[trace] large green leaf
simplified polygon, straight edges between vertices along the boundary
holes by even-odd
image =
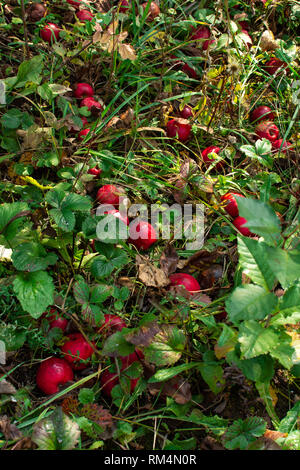
[[[277,248],[266,247],[266,252],[265,256],[267,260],[269,268],[270,268],[284,289],[290,287],[295,281],[300,279],[300,251],[292,251],[288,252],[281,249]]]
[[[238,237],[239,262],[243,269],[243,272],[255,283],[270,291],[273,288],[275,280],[275,275],[268,262],[268,255],[266,248],[274,249],[264,243],[247,237]]]
[[[278,307],[279,313],[271,319],[271,324],[276,325],[295,324],[300,321],[300,285],[295,285],[286,291],[284,295],[279,299],[279,305]]]
[[[203,362],[198,368],[201,374],[203,379],[208,385],[212,392],[216,394],[222,391],[225,385],[225,381],[223,377],[223,370],[219,362],[216,361],[213,351],[207,351],[203,356]]]
[[[38,243],[32,242],[28,242],[20,245],[13,250],[12,257],[12,261],[16,269],[22,271],[26,271],[31,272],[44,270],[50,265],[55,264],[57,260],[57,256],[53,253],[47,254],[46,250]]]
[[[13,283],[14,291],[24,310],[30,313],[32,317],[39,318],[49,305],[53,304],[54,285],[51,277],[46,271],[38,271],[31,273],[19,273]]]
[[[240,327],[238,339],[241,345],[241,351],[244,357],[247,359],[267,353],[275,349],[278,345],[279,340],[277,332],[275,329],[271,327],[265,328],[259,323],[253,320],[249,320],[242,323]]]
[[[266,421],[259,417],[249,417],[244,420],[240,419],[236,420],[228,429],[225,435],[225,447],[230,450],[238,449],[242,450],[246,450],[250,443],[256,440],[258,437],[263,435],[266,429],[267,425]]]
[[[273,293],[267,292],[263,287],[250,284],[245,285],[235,289],[226,301],[226,310],[231,321],[236,324],[243,320],[249,320],[253,319],[257,320],[261,320],[267,317],[275,308],[278,303],[278,298]]]
[[[280,222],[274,210],[269,205],[258,200],[247,198],[238,197],[236,198],[239,210],[239,215],[247,220],[245,226],[249,228],[251,232],[263,237],[266,242],[272,245],[276,244],[280,238],[281,231]]]

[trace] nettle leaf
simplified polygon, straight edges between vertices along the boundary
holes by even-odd
[[[224,437],[225,445],[226,449],[232,450],[237,449],[246,450],[250,443],[254,441],[259,437],[263,435],[266,430],[267,424],[262,418],[258,417],[250,417],[244,420],[240,419],[235,421],[228,429]]]
[[[203,363],[199,365],[199,370],[201,374],[203,379],[208,385],[212,392],[216,394],[222,391],[225,385],[225,381],[223,377],[223,370],[219,362],[216,362],[214,353],[211,351],[207,351],[203,356]]]
[[[264,238],[265,242],[269,243],[273,245],[277,243],[280,237],[281,231],[280,222],[274,210],[267,204],[261,201],[249,198],[244,198],[238,197],[236,199],[238,206],[240,216],[245,218],[248,222],[244,224],[250,231]]]
[[[151,341],[150,345],[144,349],[145,359],[159,366],[171,365],[177,362],[180,358],[185,347],[186,339],[184,332],[176,327],[172,325],[160,325],[160,331],[157,333],[155,335]]]
[[[122,249],[118,248],[112,248],[109,253],[99,255],[93,259],[91,266],[91,271],[92,275],[96,278],[100,278],[105,277],[111,274],[116,268],[120,268],[128,264],[129,260],[128,256]]]
[[[273,288],[275,280],[275,276],[268,262],[268,256],[266,248],[274,249],[264,243],[247,237],[238,237],[239,262],[243,269],[243,272],[255,283],[270,291]]]
[[[13,283],[13,289],[24,310],[30,313],[33,318],[39,318],[49,305],[52,305],[54,301],[53,297],[54,291],[54,284],[50,275],[44,271],[38,271],[31,273],[19,273]]]
[[[70,450],[75,448],[79,441],[80,433],[79,425],[65,414],[63,413],[61,408],[57,408],[49,417],[43,419],[34,425],[33,430],[32,439],[37,445],[39,450]]]
[[[6,246],[5,241],[11,241],[20,231],[24,225],[25,216],[23,217],[17,218],[10,223],[9,224],[10,220],[28,210],[29,210],[28,204],[21,202],[14,203],[5,203],[0,206],[0,231],[3,233],[0,236],[0,243]]]
[[[267,246],[266,249],[266,257],[270,270],[272,270],[274,274],[279,281],[282,287],[285,289],[291,286],[295,281],[300,279],[300,252],[295,250],[287,252],[279,248],[271,247]]]
[[[39,271],[45,270],[49,265],[55,264],[57,260],[57,256],[53,253],[47,254],[46,250],[39,243],[31,242],[27,242],[20,245],[13,250],[12,257],[12,261],[15,268],[21,271],[26,271],[30,272]]]
[[[240,287],[237,287],[231,294],[225,303],[227,312],[230,319],[235,325],[243,320],[248,320],[252,319],[257,320],[261,320],[267,317],[274,310],[278,303],[278,299],[275,294],[268,292],[262,287],[251,284],[247,284]]]
[[[279,313],[272,318],[270,324],[274,325],[297,324],[300,320],[300,286],[296,285],[287,290],[283,296],[279,300],[279,305],[278,307]]]

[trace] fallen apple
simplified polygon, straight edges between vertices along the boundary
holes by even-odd
[[[238,216],[238,217],[234,219],[233,224],[241,234],[247,237],[250,237],[255,236],[248,228],[243,225],[247,223],[247,220],[244,218],[240,216]]]
[[[274,121],[275,117],[272,111],[268,106],[263,106],[263,105],[256,108],[251,112],[250,117],[250,121],[253,123],[257,123],[263,120],[272,121]]]
[[[87,21],[91,21],[94,17],[94,15],[90,12],[92,11],[86,10],[78,10],[76,13],[76,15],[79,21],[83,22]]]
[[[93,88],[90,84],[83,82],[77,84],[74,90],[74,96],[79,99],[82,99],[88,97],[93,97],[94,93],[94,89]]]
[[[264,138],[270,141],[270,142],[274,142],[278,140],[279,134],[279,130],[277,126],[271,121],[261,121],[257,126],[255,130],[256,135],[262,139]]]
[[[157,234],[155,230],[151,224],[145,221],[134,221],[130,224],[129,231],[129,237],[128,242],[132,244],[139,250],[146,250],[150,248],[157,240]]]
[[[37,387],[47,395],[55,394],[59,392],[59,385],[63,385],[68,382],[73,380],[73,373],[72,369],[68,363],[64,359],[53,357],[47,359],[41,363],[37,372],[36,379]]]
[[[195,293],[200,291],[201,288],[199,283],[198,282],[193,276],[186,273],[177,273],[169,275],[169,278],[171,282],[171,286],[182,286],[188,291],[191,293]]]
[[[90,344],[89,344],[81,333],[73,333],[67,336],[67,340],[61,348],[62,353],[64,353],[64,357],[67,362],[71,365],[72,369],[76,370],[80,370],[85,369],[88,365],[87,361],[92,355],[94,351]]]
[[[239,213],[238,206],[236,199],[236,195],[237,196],[245,198],[242,194],[234,192],[229,192],[231,193],[227,193],[221,197],[221,201],[225,203],[224,208],[227,213],[233,218],[238,217]]]
[[[94,115],[99,115],[99,112],[103,110],[103,108],[102,104],[94,99],[93,97],[89,96],[81,100],[80,107],[87,107],[90,112]]]
[[[103,186],[98,190],[96,198],[99,203],[104,204],[109,204],[115,206],[119,206],[124,198],[126,193],[122,187],[113,185],[112,184],[108,184]]]
[[[185,119],[179,118],[175,119],[171,119],[167,124],[167,136],[173,138],[177,137],[180,142],[184,142],[188,140],[190,138],[191,130],[191,126],[189,122]]]
[[[56,24],[52,23],[48,23],[41,29],[40,34],[42,39],[50,44],[57,41],[59,38],[59,34],[61,30]]]

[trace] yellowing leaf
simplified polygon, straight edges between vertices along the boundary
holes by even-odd
[[[26,182],[30,184],[31,184],[39,189],[43,190],[41,191],[52,189],[52,186],[44,186],[39,183],[33,178],[29,176],[21,176],[21,179]]]
[[[137,57],[136,56],[134,48],[131,45],[127,44],[119,44],[118,49],[119,52],[121,57],[123,60],[128,59],[134,61],[132,60],[136,60]]]

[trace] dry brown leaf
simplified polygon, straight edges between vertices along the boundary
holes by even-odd
[[[136,258],[136,262],[138,270],[138,276],[139,280],[149,287],[164,287],[170,284],[170,281],[163,270],[154,266],[149,260],[148,258],[137,255]]]
[[[160,332],[160,328],[158,324],[155,322],[151,322],[145,326],[141,326],[137,332],[133,332],[126,335],[126,340],[132,344],[136,346],[144,347],[148,347],[152,342],[156,334]]]
[[[6,440],[16,440],[22,438],[23,436],[22,432],[18,429],[16,425],[12,424],[8,416],[4,415],[0,417],[0,430],[3,434]]]
[[[0,382],[0,394],[12,394],[16,393],[16,390],[14,386],[9,382],[5,379],[2,379]]]
[[[262,50],[265,51],[272,51],[276,50],[279,46],[273,35],[272,31],[266,30],[262,33],[260,45]]]
[[[162,253],[160,259],[160,264],[161,268],[167,276],[168,276],[176,271],[179,257],[173,245],[168,244],[167,246]]]
[[[278,431],[275,431],[267,429],[264,434],[264,437],[270,439],[275,440],[279,438],[284,438],[288,436],[288,433],[282,433]]]
[[[132,61],[136,60],[137,56],[136,56],[134,48],[129,44],[119,44],[118,46],[118,50],[122,59],[124,60],[128,59]]]
[[[185,380],[178,376],[176,376],[171,379],[165,382],[153,383],[148,383],[148,389],[151,395],[155,396],[159,394],[162,396],[168,396],[173,398],[177,404],[185,404],[189,402],[192,397],[190,389],[190,384]]]

